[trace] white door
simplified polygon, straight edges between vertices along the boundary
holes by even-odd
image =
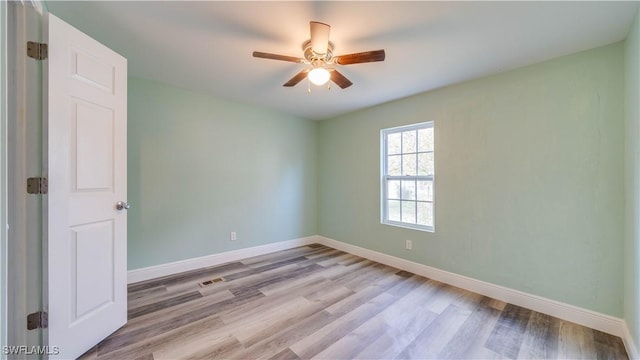
[[[127,192],[126,181],[127,64],[126,59],[54,16],[48,13],[48,57],[47,111],[48,185],[47,265],[48,339],[50,358],[76,358],[127,322],[126,240],[127,230],[127,215],[125,210],[117,210],[117,201],[126,201]]]

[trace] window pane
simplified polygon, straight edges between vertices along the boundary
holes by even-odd
[[[404,200],[414,200],[416,199],[416,195],[415,182],[414,180],[402,180],[401,182],[402,198]]]
[[[391,134],[387,135],[387,155],[400,154],[401,152],[401,133],[393,133],[395,134]]]
[[[417,200],[422,201],[433,201],[433,182],[431,181],[418,181],[417,184]]]
[[[434,153],[419,153],[418,156],[418,175],[422,176],[427,175],[434,175]]]
[[[387,175],[396,176],[400,176],[401,174],[401,155],[396,155],[392,156],[388,156],[387,165]]]
[[[402,223],[407,227],[425,230],[434,226],[434,175],[435,169],[434,142],[435,135],[432,121],[399,128],[383,129],[382,145],[384,174],[383,175],[383,196],[384,222],[392,225]]]
[[[428,202],[417,202],[417,224],[433,227],[433,204]]]
[[[402,160],[403,164],[402,171],[402,175],[408,175],[415,176],[416,174],[417,169],[416,158],[416,154],[412,154],[408,155],[402,155]]]
[[[396,200],[390,200],[387,202],[388,206],[387,212],[388,218],[388,220],[393,221],[400,221],[400,201]]]
[[[402,201],[402,222],[412,223],[416,224],[416,202],[412,201]]]
[[[390,199],[400,199],[400,181],[398,180],[389,180],[387,184],[388,184],[387,193],[387,198]]]
[[[429,151],[434,151],[434,136],[433,127],[431,127],[426,129],[422,129],[418,131],[418,152]]]
[[[402,152],[405,153],[416,152],[416,132],[417,131],[413,130],[411,131],[407,131],[402,133]]]

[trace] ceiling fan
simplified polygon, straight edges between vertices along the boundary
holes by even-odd
[[[320,22],[310,21],[310,39],[304,42],[302,46],[304,53],[304,58],[253,51],[253,57],[278,60],[310,65],[308,68],[301,71],[284,84],[285,88],[294,86],[307,77],[311,83],[319,86],[325,84],[330,80],[337,84],[340,88],[344,89],[352,85],[352,82],[334,68],[335,65],[346,65],[371,62],[384,61],[385,57],[385,50],[368,51],[337,56],[333,56],[334,44],[329,41],[330,25]]]

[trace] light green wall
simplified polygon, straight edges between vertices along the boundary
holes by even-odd
[[[280,113],[217,99],[206,95],[139,78],[129,78],[128,143],[128,193],[133,208],[128,211],[128,268],[133,269],[242,248],[298,238],[316,234],[316,122]],[[228,239],[231,231],[237,231],[238,240],[233,242]]]
[[[615,316],[622,316],[623,268],[622,264],[624,200],[623,159],[624,125],[623,116],[624,82],[623,43],[603,47],[381,105],[322,122],[319,127],[319,233],[327,237],[449,271]],[[380,129],[429,120],[435,121],[436,145],[435,234],[380,224]],[[413,239],[413,251],[404,250],[404,239]]]
[[[640,95],[640,10],[638,10],[634,23],[625,42],[625,123],[626,127],[625,169],[626,181],[625,185],[626,197],[625,248],[624,317],[636,346],[640,345],[640,230],[640,105],[639,101]]]

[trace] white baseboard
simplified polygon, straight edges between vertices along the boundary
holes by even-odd
[[[270,253],[278,251],[311,244],[317,242],[317,236],[308,237],[273,243],[215,254],[194,258],[153,266],[128,271],[128,284],[142,281],[206,267],[218,265],[251,257]]]
[[[626,326],[622,319],[531,294],[478,280],[389,255],[317,235],[315,242],[340,250],[403,270],[483,295],[533,310],[595,329],[624,338]]]
[[[640,359],[640,354],[638,353],[638,349],[636,345],[635,340],[631,335],[629,329],[628,325],[625,321],[623,330],[625,335],[621,337],[625,345],[629,358],[637,360]]]

